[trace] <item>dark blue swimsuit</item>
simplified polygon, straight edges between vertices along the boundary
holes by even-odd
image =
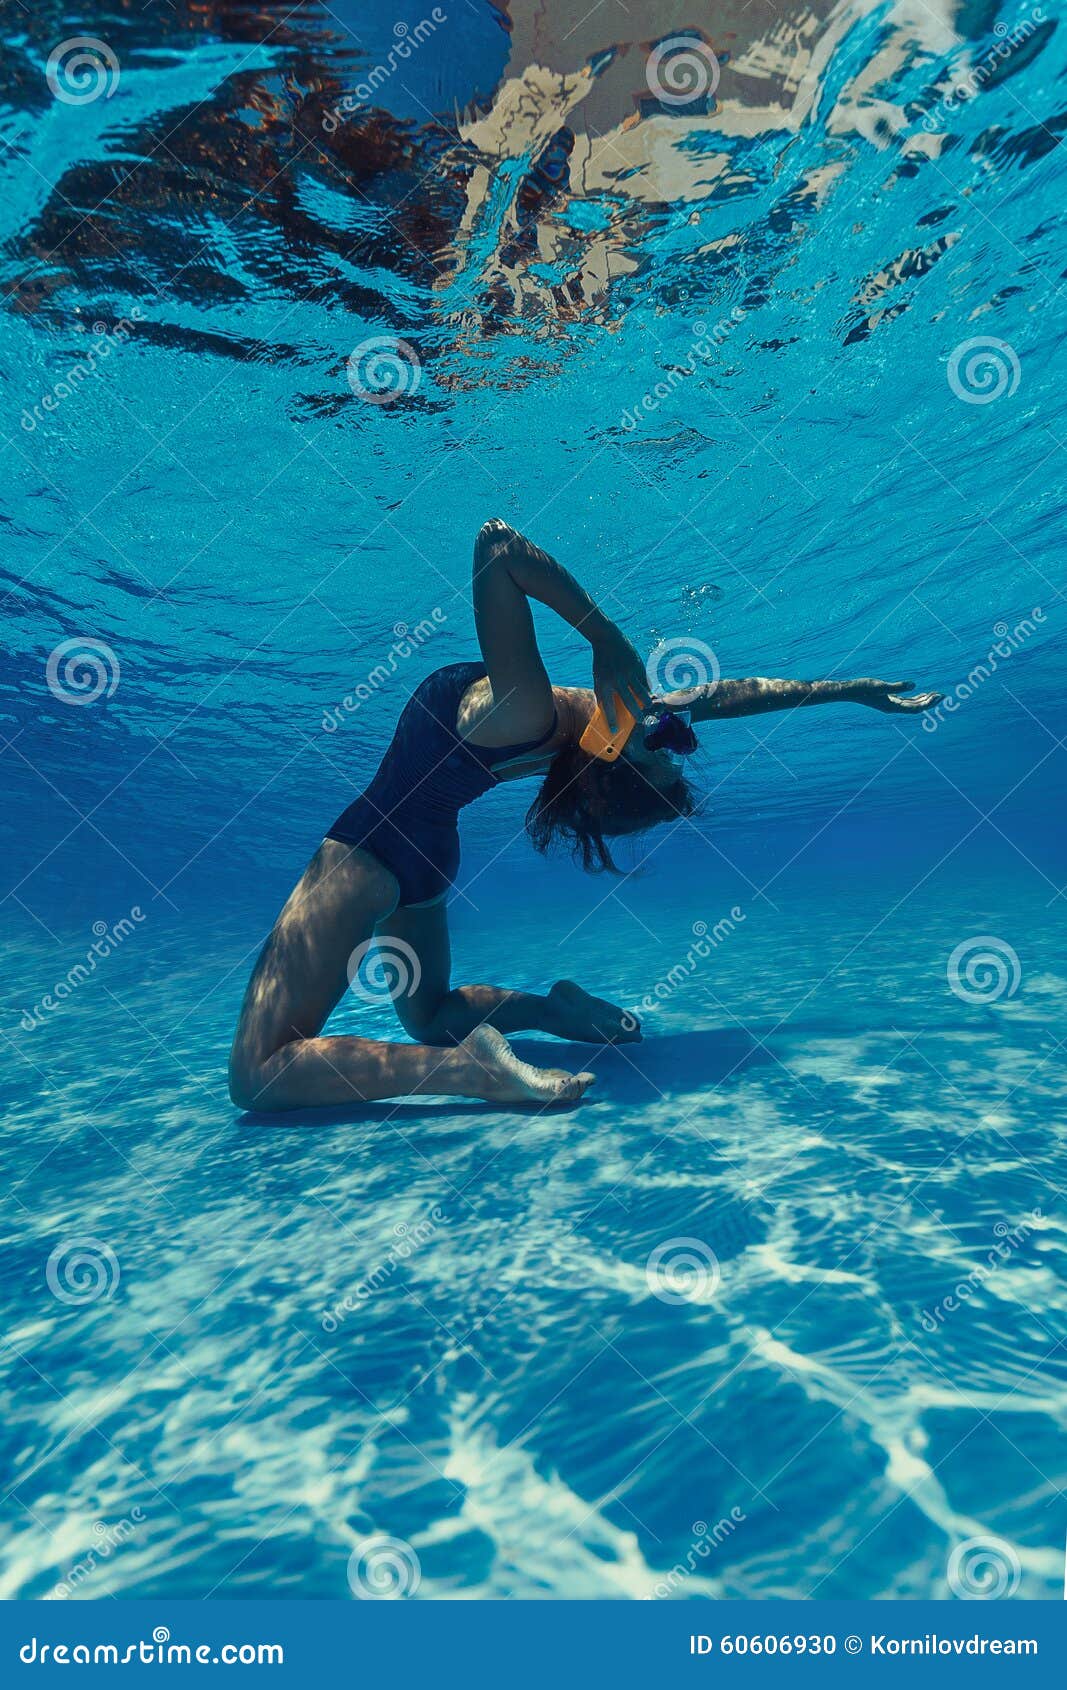
[[[436,670],[417,688],[401,714],[391,742],[370,785],[337,819],[326,837],[368,850],[397,877],[402,905],[424,903],[440,897],[454,881],[460,861],[458,812],[497,783],[496,766],[547,744],[557,724],[538,740],[512,746],[492,747],[474,745],[460,738],[457,729],[458,708],[469,687],[488,673],[481,663],[458,663]]]

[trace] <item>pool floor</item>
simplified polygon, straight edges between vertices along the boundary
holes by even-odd
[[[16,1211],[4,1292],[11,1413],[5,1422],[4,1595],[348,1595],[361,1545],[391,1539],[423,1597],[945,1596],[952,1548],[984,1534],[1012,1547],[1021,1597],[1057,1597],[1062,1582],[1064,1337],[1062,1088],[1064,973],[1047,884],[999,872],[962,884],[949,863],[921,883],[876,863],[850,885],[788,882],[780,897],[679,893],[654,876],[625,882],[601,904],[456,909],[456,974],[533,987],[564,972],[635,1007],[651,997],[644,1044],[620,1051],[551,1046],[555,1059],[595,1068],[597,1086],[581,1109],[533,1116],[441,1100],[266,1120],[236,1115],[220,1079],[258,915],[233,909],[199,928],[153,916],[44,1028],[25,1034],[7,1141]],[[946,978],[960,943],[994,937],[1020,967],[999,976]],[[386,1034],[392,1010],[351,999],[336,1016],[337,1029]],[[91,1241],[89,1277],[77,1278],[77,1241]],[[544,1060],[547,1041],[517,1039],[521,1052]]]

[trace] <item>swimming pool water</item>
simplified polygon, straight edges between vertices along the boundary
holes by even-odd
[[[1063,748],[1060,735],[1063,217],[1057,185],[1064,31],[1037,8],[939,5],[740,9],[715,27],[679,8],[463,9],[101,7],[90,28],[115,54],[109,87],[81,104],[49,88],[48,54],[86,26],[71,13],[6,20],[4,62],[4,665],[5,1225],[4,1595],[415,1594],[421,1597],[1059,1596],[1063,1574]],[[487,515],[503,515],[565,561],[643,648],[665,641],[727,673],[911,676],[952,703],[925,724],[836,709],[717,726],[697,761],[706,804],[694,823],[652,839],[621,883],[534,860],[521,836],[524,789],[496,792],[466,819],[463,876],[452,905],[457,975],[535,989],[564,974],[644,1014],[642,1046],[561,1056],[598,1074],[581,1109],[543,1117],[426,1100],[271,1121],[238,1116],[225,1098],[224,1059],[251,959],[321,831],[370,773],[407,693],[432,668],[474,653],[467,580],[473,535]],[[702,28],[696,87],[649,84],[650,51]],[[585,682],[583,647],[538,612],[553,677]],[[352,997],[334,1027],[392,1037],[390,1005]]]

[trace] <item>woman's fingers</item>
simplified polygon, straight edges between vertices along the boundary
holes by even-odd
[[[623,702],[635,718],[639,718],[644,714],[646,706],[638,692],[632,683],[623,683],[624,690],[620,692]]]
[[[609,732],[613,735],[618,731],[617,714],[615,702],[615,693],[613,685],[609,683],[605,688],[598,689],[597,693],[598,701],[602,707]]]
[[[639,718],[649,706],[650,690],[645,666],[638,652],[618,627],[612,627],[594,646],[594,690],[611,732],[618,732],[617,702],[621,702],[631,714]]]
[[[608,727],[612,734],[618,731],[618,706],[620,702],[638,720],[648,707],[646,702],[647,692],[631,677],[619,673],[606,681],[602,679],[594,685],[598,702],[602,706]]]
[[[625,677],[626,692],[624,696],[627,703],[635,715],[641,715],[651,707],[651,693],[645,668],[638,659],[634,666],[628,671]]]
[[[892,702],[896,709],[907,712],[922,711],[934,707],[942,701],[944,695],[933,692],[926,692],[910,698],[894,698]]]

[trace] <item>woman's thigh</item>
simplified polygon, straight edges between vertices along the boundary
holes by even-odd
[[[256,1065],[294,1038],[315,1038],[348,986],[351,953],[371,939],[375,925],[395,904],[399,893],[395,877],[369,853],[333,840],[325,840],[287,901],[256,964],[247,989],[234,1044],[234,1059]]]
[[[451,955],[446,900],[443,896],[432,904],[400,906],[379,921],[375,930],[375,936],[385,969],[396,984],[393,996],[395,1010],[405,1030],[418,1040],[450,990]]]

